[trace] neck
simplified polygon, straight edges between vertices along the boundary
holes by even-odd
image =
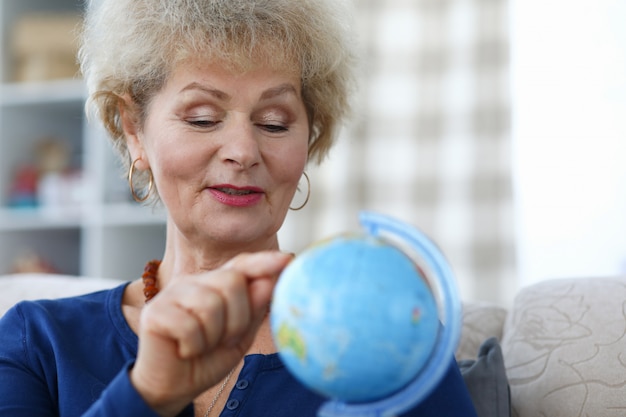
[[[277,349],[274,343],[271,331],[269,320],[269,314],[264,320],[256,335],[255,339],[253,343],[248,351],[248,354],[257,353],[267,354],[274,353],[278,350]]]
[[[277,234],[251,242],[236,242],[230,243],[222,241],[216,242],[208,240],[202,244],[186,238],[168,221],[166,246],[163,258],[158,273],[158,282],[161,289],[168,285],[171,277],[189,275],[210,271],[218,268],[237,255],[245,252],[252,253],[267,250],[279,250]]]

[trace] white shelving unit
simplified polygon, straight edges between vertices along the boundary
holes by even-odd
[[[16,259],[26,253],[33,252],[52,265],[61,273],[86,276],[132,279],[139,276],[147,260],[160,257],[163,253],[165,237],[164,214],[152,208],[143,207],[132,201],[127,185],[121,176],[107,138],[96,121],[87,122],[84,109],[86,95],[83,80],[70,78],[47,81],[15,82],[11,32],[14,24],[23,16],[34,13],[51,15],[55,13],[80,12],[83,2],[79,0],[1,0],[0,5],[0,56],[2,60],[0,71],[0,273],[10,273]],[[70,167],[82,173],[83,185],[77,189],[79,204],[52,207],[40,203],[15,205],[10,198],[11,188],[17,168],[34,162],[36,145],[46,138],[54,138],[68,144]]]

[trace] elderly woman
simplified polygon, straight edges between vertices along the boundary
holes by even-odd
[[[267,309],[276,279],[292,257],[279,251],[277,236],[309,160],[322,161],[348,108],[353,58],[344,16],[335,0],[97,0],[88,5],[80,58],[90,94],[90,104],[95,108],[128,169],[129,186],[136,199],[160,201],[167,210],[167,245],[161,261],[137,260],[139,268],[148,261],[142,278],[110,290],[64,300],[20,303],[0,321],[0,416],[202,416],[233,415],[266,416],[313,416],[324,399],[297,383],[281,364],[268,327]],[[475,415],[456,365],[453,361],[449,373],[432,395],[408,415]]]

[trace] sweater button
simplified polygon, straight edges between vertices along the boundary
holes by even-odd
[[[239,380],[236,384],[236,388],[240,390],[243,390],[247,388],[249,384],[250,383],[246,380],[242,379],[243,380]]]
[[[229,410],[235,410],[239,405],[239,401],[235,399],[232,399],[227,402],[226,407]]]

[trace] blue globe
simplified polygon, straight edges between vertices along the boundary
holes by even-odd
[[[317,244],[296,257],[283,272],[276,286],[271,308],[270,322],[273,336],[281,358],[291,373],[306,386],[321,395],[347,403],[365,403],[390,396],[413,380],[428,360],[434,348],[440,326],[436,301],[418,267],[403,251],[381,238],[368,235],[342,235]]]

